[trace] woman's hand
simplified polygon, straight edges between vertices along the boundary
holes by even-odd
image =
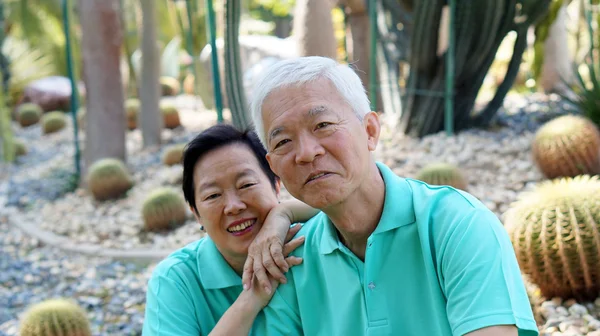
[[[291,252],[304,243],[304,236],[291,240],[301,228],[301,224],[290,228],[289,220],[279,216],[274,216],[272,220],[288,221],[284,230],[281,225],[273,225],[269,227],[264,226],[248,249],[248,255],[244,267],[242,280],[243,282],[245,291],[252,286],[262,286],[269,294],[273,291],[271,279],[277,282],[286,283],[287,281],[283,273],[287,272],[290,267],[300,264],[302,262],[302,258],[292,256],[288,257]]]

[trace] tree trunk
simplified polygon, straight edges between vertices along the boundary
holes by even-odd
[[[122,38],[122,29],[119,14],[119,0],[82,0],[79,2],[82,34],[82,49],[84,69],[84,79],[86,87],[86,107],[87,111],[86,124],[85,167],[88,167],[97,160],[110,157],[125,161],[126,157],[125,137],[126,127],[126,118],[124,110],[124,91],[120,69],[120,61]]]
[[[544,59],[539,80],[539,87],[548,93],[553,92],[563,92],[568,89],[563,82],[563,78],[566,82],[571,82],[573,78],[571,58],[569,48],[567,48],[568,43],[567,18],[567,6],[563,5],[559,10],[555,20],[550,27],[548,36],[544,44]]]
[[[163,122],[159,108],[160,92],[159,75],[160,77],[160,59],[159,50],[157,44],[155,0],[141,0],[142,13],[143,17],[142,34],[142,65],[140,91],[140,101],[141,105],[139,117],[141,127],[144,147],[160,145],[161,141],[161,131],[163,126]]]
[[[295,8],[294,17],[293,30],[297,40],[299,56],[319,56],[328,57],[333,59],[337,59],[337,46],[334,32],[333,21],[331,15],[331,11],[332,7],[329,1],[319,0],[297,0]]]

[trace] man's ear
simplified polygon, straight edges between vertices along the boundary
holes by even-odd
[[[381,130],[381,126],[379,117],[376,112],[372,111],[368,113],[363,117],[363,125],[367,134],[368,148],[370,151],[374,151],[376,149],[380,135]]]

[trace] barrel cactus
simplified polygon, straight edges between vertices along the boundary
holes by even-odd
[[[27,154],[27,148],[25,144],[22,140],[18,139],[14,139],[13,146],[14,144],[15,157],[21,156]]]
[[[170,166],[172,166],[176,164],[180,164],[182,161],[183,152],[185,147],[185,144],[175,144],[177,145],[172,145],[166,148],[164,152],[162,157],[162,161],[165,165]]]
[[[164,103],[160,105],[160,109],[163,116],[164,127],[170,129],[178,128],[181,124],[180,119],[179,112],[176,107],[170,104]]]
[[[446,163],[432,163],[422,168],[417,175],[417,179],[432,185],[447,185],[458,189],[465,190],[467,189],[467,182],[461,171],[456,166]]]
[[[187,217],[186,203],[177,191],[170,188],[164,187],[153,191],[144,201],[142,209],[142,214],[144,221],[144,226],[147,231],[163,231],[175,228],[179,226],[185,222]]]
[[[596,175],[600,173],[600,131],[590,120],[582,116],[572,115],[566,115],[554,119],[546,123],[537,131],[532,144],[533,158],[541,172],[549,179],[560,177],[572,177],[584,174]]]
[[[166,76],[164,76],[160,78],[161,93],[162,96],[173,96],[177,95],[180,91],[180,85],[179,81],[175,78]]]
[[[67,119],[64,112],[58,111],[53,111],[45,114],[41,117],[42,129],[43,133],[46,134],[54,133],[59,131],[66,127]]]
[[[128,129],[133,130],[137,128],[138,117],[140,109],[140,103],[139,99],[133,98],[131,98],[126,100],[125,105],[125,110],[126,112]]]
[[[85,311],[73,302],[65,299],[51,299],[36,304],[29,308],[29,310],[25,313],[21,322],[20,331],[20,336],[92,336],[89,322]]]
[[[597,298],[600,291],[600,181],[598,176],[580,175],[575,177],[567,177],[544,181],[533,190],[521,193],[505,214],[504,220],[506,229],[510,237],[521,269],[540,290],[541,294],[547,298],[558,297],[584,300]]]
[[[105,158],[95,162],[90,166],[87,178],[88,188],[96,200],[101,201],[118,198],[125,194],[133,185],[133,181],[124,163],[118,159],[110,158]]]
[[[32,103],[25,103],[20,106],[17,110],[17,119],[20,125],[24,127],[30,126],[38,123],[43,113],[41,107],[36,104]]]

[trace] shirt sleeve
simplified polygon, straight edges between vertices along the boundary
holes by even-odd
[[[143,336],[195,336],[202,335],[198,322],[195,318],[196,314],[189,294],[182,282],[178,281],[176,276],[170,269],[165,273],[154,273],[148,283],[146,298],[145,318],[143,328]]]
[[[506,231],[494,213],[486,209],[475,208],[468,216],[457,222],[447,230],[443,238],[441,253],[441,276],[443,290],[447,298],[447,313],[454,335],[463,335],[478,329],[496,325],[510,324],[518,326],[520,336],[538,336],[538,331],[514,251]]]
[[[292,273],[291,271],[286,274],[287,284],[279,285],[270,302],[261,312],[256,318],[252,328],[251,335],[270,336],[291,336],[304,335],[300,317],[299,315],[294,282]]]

